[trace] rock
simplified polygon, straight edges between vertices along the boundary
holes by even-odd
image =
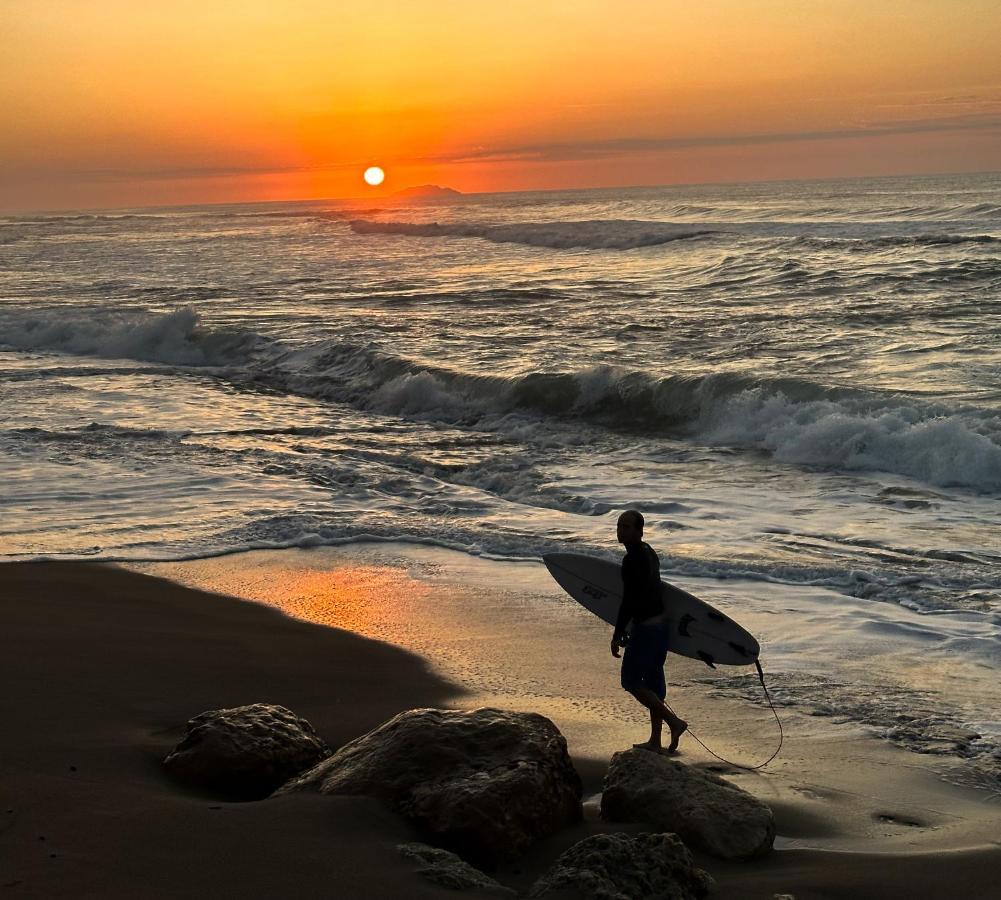
[[[260,703],[236,708],[207,711],[188,721],[185,736],[163,761],[171,775],[188,784],[208,789],[235,799],[263,799],[282,784],[331,754],[330,748],[322,741],[308,722],[281,706]]]
[[[577,843],[561,855],[552,869],[536,882],[528,896],[538,898],[571,896],[596,900],[692,900],[706,896],[713,885],[712,877],[695,866],[691,854],[675,834],[617,834],[593,835]]]
[[[326,794],[370,795],[379,798],[422,830],[430,842],[451,849],[479,866],[492,867],[517,856],[537,840],[582,817],[582,784],[569,758],[565,740],[553,723],[541,715],[486,708],[470,711],[426,709],[405,711],[370,733],[350,743],[312,769],[280,789],[279,794],[310,789]]]
[[[464,891],[478,890],[498,896],[515,897],[516,893],[467,863],[455,854],[445,850],[418,843],[400,844],[397,849],[404,857],[419,864],[416,872],[430,882],[449,889]]]
[[[771,850],[776,832],[771,809],[752,795],[712,774],[641,749],[631,749],[614,755],[605,778],[601,809],[602,817],[609,821],[643,823],[664,831],[676,832],[687,845],[725,859],[744,859],[759,856]]]

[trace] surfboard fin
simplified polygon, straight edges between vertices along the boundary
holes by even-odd
[[[716,669],[713,656],[705,651],[699,650],[698,655],[707,666],[713,669]]]

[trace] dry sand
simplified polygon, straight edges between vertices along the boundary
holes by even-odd
[[[643,736],[641,711],[617,689],[605,629],[555,593],[537,564],[495,563],[446,552],[387,545],[374,548],[269,552],[141,567],[162,577],[103,565],[42,563],[0,565],[0,676],[3,680],[0,761],[0,896],[23,897],[338,897],[456,896],[415,878],[394,845],[416,837],[401,821],[365,799],[296,796],[250,804],[223,803],[179,789],[165,777],[158,762],[178,739],[184,720],[206,709],[263,701],[281,703],[309,719],[331,745],[340,745],[406,708],[429,705],[469,707],[488,704],[543,712],[565,732],[589,796],[585,823],[548,841],[498,876],[513,887],[525,887],[570,843],[605,826],[596,818],[596,795],[610,753]],[[998,897],[1001,880],[1001,808],[994,795],[949,785],[939,777],[949,761],[906,752],[825,719],[785,712],[786,742],[781,756],[763,773],[720,767],[776,810],[779,851],[754,864],[700,860],[718,881],[715,897],[769,898],[780,892],[804,898]],[[717,694],[694,681],[699,666],[671,659],[672,701],[721,755],[749,761],[774,747],[775,725],[767,710]],[[688,738],[681,759],[693,765],[718,765]]]

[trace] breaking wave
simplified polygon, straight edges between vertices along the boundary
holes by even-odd
[[[704,444],[768,451],[777,461],[821,469],[893,472],[935,485],[967,487],[986,492],[1001,490],[1001,415],[961,404],[932,403],[904,395],[814,383],[806,379],[765,377],[731,372],[659,377],[623,368],[598,366],[572,371],[538,371],[515,375],[469,372],[399,356],[366,344],[330,340],[295,349],[250,331],[202,327],[194,310],[182,309],[163,316],[9,317],[3,324],[4,342],[17,348],[56,350],[82,355],[154,361],[174,366],[222,368],[226,378],[245,386],[332,401],[383,414],[500,431],[524,428],[526,418],[546,420],[571,438],[582,424],[654,436],[694,439]]]
[[[184,366],[224,365],[242,361],[248,362],[265,340],[258,334],[238,329],[203,329],[199,324],[197,313],[188,306],[164,315],[149,315],[121,313],[81,312],[77,314],[42,312],[36,314],[10,313],[0,315],[0,343],[21,350],[50,350],[109,359],[130,359]]]

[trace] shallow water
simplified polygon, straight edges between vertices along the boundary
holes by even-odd
[[[602,759],[646,735],[646,713],[619,687],[619,662],[609,654],[610,628],[563,593],[540,562],[495,561],[438,548],[384,542],[302,550],[260,551],[182,562],[136,564],[141,570],[198,588],[263,602],[296,617],[386,641],[423,655],[441,675],[468,692],[456,701],[465,708],[486,705],[544,713],[558,723],[576,754]],[[786,752],[801,753],[804,731],[825,740],[863,731],[923,755],[922,763],[951,781],[1001,794],[1001,731],[996,720],[1001,688],[984,670],[996,666],[997,632],[974,614],[945,614],[930,627],[926,617],[900,606],[843,598],[826,589],[785,586],[756,581],[684,579],[680,582],[732,616],[759,636],[766,683],[791,742]],[[712,671],[699,661],[670,654],[667,666],[669,701],[705,745],[734,763],[753,766],[764,762],[779,746],[780,732],[752,667],[721,666]],[[810,714],[809,726],[790,722],[791,710]],[[693,736],[685,739],[685,752],[703,756]]]

